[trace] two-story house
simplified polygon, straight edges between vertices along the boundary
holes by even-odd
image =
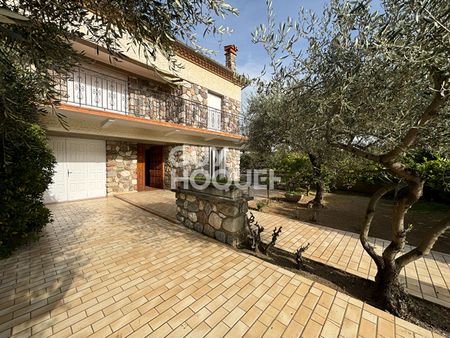
[[[203,163],[203,167],[214,169],[217,155],[212,149],[220,149],[221,164],[231,179],[239,180],[239,148],[241,139],[239,122],[241,90],[246,82],[237,75],[235,61],[237,49],[233,44],[225,47],[225,66],[195,51],[186,45],[177,42],[174,49],[177,61],[183,66],[175,72],[171,71],[167,59],[158,56],[151,68],[137,52],[129,49],[121,59],[112,59],[105,50],[87,41],[76,41],[73,46],[85,55],[87,61],[68,78],[60,81],[59,85],[62,101],[58,109],[65,117],[66,128],[54,114],[45,115],[42,121],[48,131],[50,146],[53,150],[57,161],[53,182],[44,196],[47,203],[106,196],[116,193],[146,190],[152,188],[170,188],[171,180],[174,175],[181,175],[178,169],[174,168],[173,157],[188,158],[193,162],[183,168],[188,171],[198,167],[198,163]]]

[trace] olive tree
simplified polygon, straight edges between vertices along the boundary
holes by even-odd
[[[407,234],[410,228],[405,224],[405,215],[411,207],[422,195],[426,176],[404,160],[406,155],[416,149],[427,149],[444,152],[449,149],[450,133],[449,97],[450,61],[450,12],[447,0],[411,0],[360,1],[332,0],[320,18],[301,9],[298,20],[289,18],[277,26],[269,1],[269,24],[259,26],[254,36],[255,41],[264,45],[271,59],[273,74],[271,87],[281,87],[297,98],[307,97],[312,106],[317,107],[314,112],[318,121],[325,121],[322,130],[329,145],[382,166],[396,179],[375,193],[368,204],[365,220],[361,226],[360,239],[363,247],[374,261],[378,270],[376,277],[379,293],[387,309],[399,315],[404,314],[408,309],[404,291],[398,277],[402,268],[429,253],[439,236],[450,228],[450,218],[443,219],[442,223],[430,230],[419,245],[408,252],[404,252]],[[394,189],[398,190],[389,226],[392,230],[391,242],[380,255],[369,241],[368,237],[378,200]],[[297,124],[304,123],[299,118]]]
[[[264,91],[249,100],[246,119],[248,138],[248,147],[262,154],[272,154],[275,149],[286,151],[302,152],[308,155],[312,170],[310,183],[315,189],[315,197],[311,202],[314,208],[322,208],[323,194],[325,190],[327,172],[326,167],[330,165],[335,158],[334,154],[327,149],[325,139],[321,129],[313,127],[314,111],[303,98],[299,101],[284,90],[272,86],[268,92]],[[265,83],[259,83],[260,89],[264,89]],[[304,123],[308,120],[312,123]]]

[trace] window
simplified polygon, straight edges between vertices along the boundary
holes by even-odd
[[[226,176],[226,160],[227,148],[223,148],[209,147],[209,165],[208,172],[211,178],[218,178]]]
[[[212,93],[208,92],[208,129],[213,130],[217,130],[217,131],[221,130],[221,119],[222,101],[222,97],[219,96]]]

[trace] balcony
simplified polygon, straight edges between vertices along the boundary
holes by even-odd
[[[194,127],[230,133],[239,134],[239,114],[216,109],[187,99],[167,91],[156,90],[149,88],[137,92],[131,88],[127,77],[120,78],[91,70],[80,68],[74,72],[70,78],[60,83],[60,90],[64,94],[62,100],[70,104],[98,109],[148,119],[162,121]]]

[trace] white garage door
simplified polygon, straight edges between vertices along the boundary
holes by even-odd
[[[106,196],[106,152],[105,141],[101,140],[94,140],[70,138],[52,137],[49,140],[49,145],[53,150],[57,163],[55,167],[55,174],[53,178],[53,182],[44,195],[44,201],[47,203]]]

